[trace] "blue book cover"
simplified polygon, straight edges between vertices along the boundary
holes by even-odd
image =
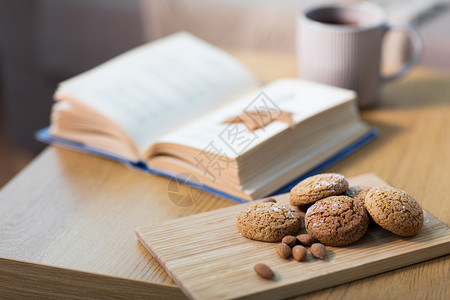
[[[176,180],[181,183],[187,184],[195,188],[205,191],[214,195],[220,197],[236,202],[242,203],[248,201],[195,181],[191,181],[185,178],[180,178],[175,174],[159,169],[148,168],[147,164],[144,161],[132,162],[112,153],[82,144],[68,140],[55,137],[49,134],[49,128],[45,128],[36,132],[36,138],[41,141],[46,143],[53,144],[81,152],[91,154],[122,163],[133,169],[139,170],[145,172],[164,176]],[[294,185],[300,181],[310,176],[317,174],[321,172],[335,163],[346,157],[370,141],[378,135],[378,130],[375,128],[371,128],[366,134],[338,153],[327,159],[303,174],[299,174],[298,178],[288,183],[281,188],[266,196],[271,196],[289,192]]]

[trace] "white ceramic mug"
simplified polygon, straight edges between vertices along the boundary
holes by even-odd
[[[423,43],[420,33],[410,24],[388,24],[385,12],[375,4],[365,2],[365,3],[331,4],[308,7],[300,13],[297,35],[297,57],[299,65],[299,74],[302,78],[354,90],[358,95],[358,104],[361,108],[375,106],[378,97],[377,93],[380,83],[394,79],[403,75],[419,61],[423,48]],[[389,76],[385,76],[380,73],[381,53],[383,38],[388,31],[397,29],[405,31],[410,38],[413,46],[413,53],[407,62],[396,72]]]

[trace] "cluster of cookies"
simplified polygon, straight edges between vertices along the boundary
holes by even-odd
[[[296,236],[301,229],[301,217],[298,210],[294,207],[302,207],[309,206],[305,215],[305,227],[309,235],[326,245],[333,246],[341,246],[350,244],[360,239],[366,233],[370,217],[383,228],[401,236],[412,236],[418,233],[423,225],[423,210],[415,200],[404,191],[391,187],[384,186],[378,187],[350,187],[345,177],[339,174],[329,173],[310,177],[297,184],[290,192],[289,202],[293,207],[269,200],[251,205],[239,213],[237,220],[237,226],[240,233],[250,239],[268,242],[279,242],[286,236]]]
[[[364,236],[368,228],[370,218],[383,228],[400,236],[414,236],[421,230],[424,220],[423,210],[413,197],[399,189],[386,186],[373,187],[363,186],[356,186],[350,187],[345,177],[340,174],[329,173],[316,175],[303,180],[291,189],[289,197],[290,206],[278,203],[273,199],[269,199],[250,205],[239,213],[237,217],[237,226],[239,231],[244,237],[255,240],[269,242],[281,242],[276,246],[276,251],[280,257],[288,259],[292,256],[297,261],[302,261],[306,259],[307,253],[305,246],[310,246],[310,251],[313,257],[324,258],[327,251],[324,245],[333,246],[343,246],[355,242]],[[275,275],[268,265],[259,263],[254,266],[255,272],[261,277],[267,279],[273,279]],[[304,214],[305,228],[308,234],[298,234],[302,227],[301,208],[308,208]]]
[[[348,245],[360,239],[367,231],[370,217],[383,228],[400,236],[412,236],[417,234],[423,226],[423,211],[419,204],[407,193],[399,189],[385,186],[379,187],[350,187],[345,177],[339,174],[321,174],[310,177],[297,184],[290,192],[290,204],[296,206],[312,205],[307,209],[305,216],[305,226],[308,233],[325,245],[336,246]]]

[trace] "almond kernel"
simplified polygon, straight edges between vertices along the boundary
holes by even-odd
[[[310,250],[310,251],[313,256],[317,258],[322,259],[326,256],[326,252],[327,252],[326,248],[323,244],[319,243],[315,243],[311,245]]]
[[[307,256],[307,252],[306,248],[300,245],[296,246],[292,249],[292,254],[295,260],[297,261],[301,261],[305,260]]]
[[[309,247],[310,246],[314,243],[318,242],[317,241],[315,238],[308,234],[301,234],[296,237],[302,245]]]
[[[294,247],[296,243],[297,240],[296,237],[288,235],[289,236],[285,236],[282,240],[282,243],[286,243],[289,247]]]
[[[261,277],[265,279],[272,279],[274,276],[274,274],[270,267],[262,263],[257,263],[254,267],[254,271]]]
[[[268,198],[270,199],[265,199],[261,202],[271,202],[276,203],[277,202],[276,199],[272,198]]]
[[[289,258],[291,255],[292,251],[290,247],[285,243],[279,243],[276,248],[276,252],[277,252],[279,256],[285,259]]]

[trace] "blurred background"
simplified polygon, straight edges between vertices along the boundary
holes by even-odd
[[[291,0],[76,0],[0,0],[0,188],[46,146],[34,140],[34,132],[39,129],[48,126],[53,93],[59,82],[91,68],[131,48],[181,30],[189,31],[211,43],[227,49],[239,49],[251,51],[279,52],[295,55],[295,30],[297,13],[302,7],[314,3],[331,1]],[[450,71],[450,0],[373,0],[385,8],[391,21],[398,22],[412,22],[421,30],[425,41],[425,53],[420,65]],[[384,62],[392,69],[407,58],[409,46],[404,36],[399,32],[388,35],[383,55]],[[401,47],[402,51],[390,51]]]

